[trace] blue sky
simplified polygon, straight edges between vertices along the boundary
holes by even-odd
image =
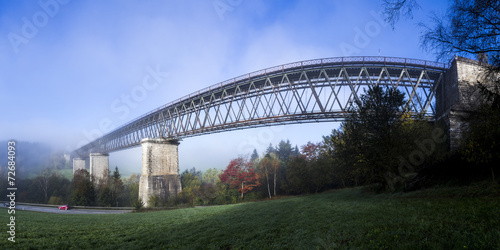
[[[94,138],[147,112],[181,97],[213,84],[253,71],[290,62],[319,58],[355,55],[379,55],[434,60],[433,56],[420,50],[418,22],[429,20],[430,12],[444,13],[449,1],[418,1],[422,9],[415,11],[413,20],[401,20],[393,29],[381,21],[381,1],[324,1],[299,0],[275,1],[253,0],[163,1],[81,1],[72,0],[11,1],[1,0],[0,6],[0,140],[14,139],[45,142],[60,150],[72,150]],[[250,154],[254,147],[261,153],[271,142],[274,146],[282,139],[289,139],[293,145],[303,145],[309,141],[318,142],[333,129],[338,127],[339,123],[321,123],[241,130],[184,139],[179,147],[180,171],[193,167],[204,169],[211,167],[224,168],[232,157]],[[111,153],[110,168],[116,166],[127,171],[140,172],[141,158],[140,148]]]

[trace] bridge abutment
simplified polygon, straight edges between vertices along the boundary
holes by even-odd
[[[92,177],[95,184],[99,185],[103,184],[107,184],[109,175],[109,154],[99,153],[91,153],[90,156],[90,174]]]
[[[73,174],[77,173],[75,172],[81,169],[85,169],[85,160],[80,158],[74,158],[73,161]]]
[[[173,140],[161,138],[146,138],[141,141],[142,149],[142,173],[140,178],[139,191],[139,197],[144,203],[146,207],[152,205],[148,203],[151,196],[157,196],[165,200],[172,196],[176,195],[182,190],[179,172],[178,153],[179,140]]]
[[[460,57],[456,57],[452,62],[450,68],[447,70],[443,84],[436,89],[436,114],[437,120],[444,123],[448,130],[449,146],[451,151],[457,151],[461,145],[462,135],[468,126],[467,120],[471,114],[477,110],[480,105],[484,104],[485,98],[480,92],[478,87],[479,81],[483,84],[489,84],[485,77],[486,69],[485,65],[477,61]]]

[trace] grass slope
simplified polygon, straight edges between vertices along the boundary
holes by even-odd
[[[54,171],[60,174],[67,179],[71,181],[73,178],[73,169],[59,169]],[[43,171],[43,169],[33,169],[25,176],[22,177],[24,178],[31,179],[35,178],[40,175],[41,171]]]
[[[16,211],[16,243],[8,242],[6,229],[0,242],[0,248],[99,248],[112,249],[116,248],[133,249],[155,248],[216,249],[255,249],[284,248],[307,249],[356,248],[379,249],[383,248],[414,249],[430,248],[451,249],[465,248],[482,249],[500,249],[500,201],[497,188],[490,194],[475,194],[485,190],[467,188],[469,187],[421,191],[409,194],[365,194],[359,188],[341,190],[315,195],[297,197],[278,200],[232,205],[113,215],[70,215],[48,214],[20,211]],[[6,210],[0,210],[0,220],[4,225],[8,223],[8,215]]]

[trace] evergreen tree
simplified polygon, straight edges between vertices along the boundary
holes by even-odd
[[[266,155],[272,153],[276,152],[276,150],[273,146],[272,143],[270,143],[265,152]]]
[[[95,200],[95,196],[93,183],[90,179],[90,175],[87,170],[83,169],[79,169],[81,170],[76,171],[71,184],[72,188],[72,196],[71,200],[73,205],[82,206],[89,206],[94,204]]]
[[[107,185],[105,186],[101,186],[103,187],[99,190],[98,201],[98,205],[104,207],[111,207],[113,203],[113,193],[112,189],[108,186]]]
[[[123,182],[117,166],[116,166],[112,176],[111,185],[110,184],[111,198],[112,206],[119,206],[121,202],[122,203],[123,203],[122,199],[124,195],[124,190],[125,190]]]
[[[254,149],[252,154],[250,158],[250,162],[256,162],[259,158],[259,157],[258,153],[256,149]]]
[[[394,190],[394,178],[401,178],[396,175],[401,164],[401,156],[408,156],[416,147],[415,143],[431,137],[431,128],[425,120],[414,120],[410,118],[410,114],[405,112],[405,103],[404,94],[396,89],[388,88],[384,91],[383,87],[377,86],[367,90],[354,105],[352,110],[346,121],[342,123],[341,130],[334,130],[331,136],[324,137],[324,151],[331,153],[335,163],[336,174],[340,177],[344,185],[350,183],[357,185],[371,184],[375,183],[381,184],[381,188]],[[432,151],[428,156],[436,152]]]
[[[289,140],[285,141],[281,140],[278,145],[277,149],[276,150],[276,154],[279,160],[280,160],[285,166],[288,161],[290,157],[292,154],[292,146]]]

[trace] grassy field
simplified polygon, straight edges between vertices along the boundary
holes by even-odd
[[[60,169],[55,171],[59,173],[62,175],[66,178],[71,181],[73,178],[73,169]],[[40,172],[44,169],[35,169],[30,172],[29,172],[25,178],[35,178],[40,175]]]
[[[215,249],[268,249],[272,248],[313,249],[353,248],[372,249],[420,249],[424,248],[455,249],[500,249],[500,201],[498,187],[483,186],[435,189],[403,194],[372,194],[363,192],[361,188],[340,190],[321,194],[243,204],[112,215],[70,215],[48,214],[20,211],[16,211],[16,243],[7,242],[7,232],[8,215],[6,210],[0,210],[0,218],[5,229],[0,244],[0,249],[17,248],[98,248],[113,249],[117,248],[132,249],[154,248]]]

